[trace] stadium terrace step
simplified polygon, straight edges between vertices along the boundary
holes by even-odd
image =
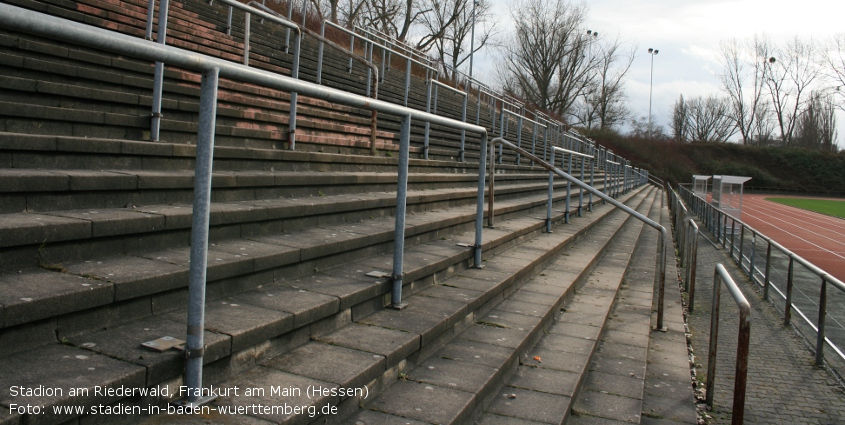
[[[594,258],[595,266],[582,271],[568,258],[560,258],[536,279],[543,283],[550,282],[568,281],[568,276],[581,272],[579,279],[568,289],[569,293],[554,306],[538,340],[518,352],[518,365],[513,366],[513,373],[490,396],[483,413],[476,423],[483,424],[510,423],[563,423],[569,415],[571,406],[588,374],[588,367],[610,318],[609,314],[618,290],[624,279],[624,271],[631,258],[631,250],[644,226],[632,218],[627,218],[628,224],[620,230],[611,243],[603,238],[581,241],[584,250],[603,254]],[[649,200],[641,205],[643,212],[653,207],[655,197],[653,193]]]
[[[10,82],[3,90],[6,104],[0,106],[0,115],[8,114],[0,130],[46,134],[135,139],[149,139],[152,65],[73,46],[61,46],[51,42],[17,34],[2,33],[0,39],[5,66],[0,71]],[[222,80],[217,144],[250,147],[287,148],[287,128],[288,94]],[[209,6],[206,2],[190,1],[171,3],[170,44],[239,62],[242,56],[241,19],[234,19],[233,36],[225,35],[226,8]],[[298,149],[315,151],[336,149],[343,153],[364,153],[369,145],[369,112],[317,102],[312,99],[302,98],[298,133],[304,136]],[[15,4],[141,37],[146,19],[146,1],[54,1],[10,0]],[[180,143],[192,143],[195,136],[199,75],[167,67],[163,103],[162,140]],[[280,51],[278,42],[286,37],[284,30],[271,25],[255,24],[252,34],[250,63],[275,72],[289,73],[291,56]],[[356,69],[351,75],[347,70],[348,59],[344,53],[328,49],[324,66],[324,84],[364,95],[365,69]],[[459,132],[433,125],[430,157],[450,160],[459,157]],[[404,96],[404,70],[390,70],[381,85],[380,98],[402,104]],[[303,45],[301,78],[313,82],[318,42],[306,36]],[[378,120],[380,150],[394,150],[388,140],[399,132],[399,117],[381,115]],[[460,99],[445,92],[438,101],[438,114],[460,117]],[[414,108],[425,110],[426,84],[414,75],[409,100]],[[478,140],[468,134],[466,158],[477,159]],[[415,122],[411,135],[417,153],[422,143],[422,126]],[[338,110],[329,120],[344,124],[340,127],[323,128],[320,117]],[[490,109],[484,104],[479,114],[481,124],[492,127]],[[359,133],[358,141],[337,135],[338,128]],[[475,101],[470,98],[467,121],[474,122]],[[511,164],[516,156],[506,152],[504,161]],[[530,127],[523,130],[523,139],[530,140]],[[342,150],[344,139],[351,145]]]
[[[439,370],[429,377],[452,377],[463,385],[472,385],[454,374],[459,365],[429,366],[429,362],[444,361],[433,355],[443,350],[465,351],[478,340],[473,337],[455,342],[478,326],[472,323],[501,309],[498,316],[486,320],[511,323],[520,316],[513,309],[538,303],[548,309],[552,304],[548,299],[548,286],[532,289],[523,283],[574,241],[595,238],[607,243],[608,227],[619,229],[623,220],[609,218],[610,208],[602,205],[596,213],[604,218],[599,224],[589,219],[557,228],[553,234],[531,237],[487,259],[483,270],[471,269],[453,276],[447,276],[406,299],[410,306],[401,311],[379,310],[358,319],[355,309],[339,329],[311,335],[311,340],[298,347],[283,353],[221,383],[221,387],[264,387],[266,396],[256,398],[227,396],[214,401],[215,406],[246,409],[255,404],[278,405],[282,402],[315,409],[318,413],[335,405],[337,414],[320,417],[332,423],[356,412],[362,394],[343,395],[331,394],[310,401],[305,395],[286,397],[272,396],[270,391],[280,383],[304,390],[309,385],[335,389],[360,389],[365,386],[370,399],[378,392],[399,396],[406,379],[413,379],[418,370]],[[308,423],[316,419],[306,411],[302,413],[268,412],[247,414],[276,423]],[[491,346],[489,362],[502,361],[501,355],[509,350],[509,343]],[[430,257],[444,253],[440,245],[427,248],[423,244],[421,255]],[[506,331],[520,334],[529,326],[526,322],[516,326]],[[585,255],[584,262],[576,261],[572,270],[588,267],[591,261]],[[646,198],[642,193],[632,199],[635,204]],[[185,418],[170,416],[167,420],[178,422]],[[484,373],[497,375],[491,366]],[[515,361],[518,353],[505,356]],[[376,406],[382,398],[376,398],[371,407]],[[487,325],[478,336],[485,337]],[[569,256],[574,256],[576,248],[571,248]],[[511,220],[502,226],[514,225]]]
[[[259,262],[275,265],[285,253],[278,253],[278,245],[272,244],[275,257],[261,256],[267,240],[248,247],[222,243],[210,248],[209,298],[207,329],[206,382],[217,382],[251,376],[241,372],[274,355],[284,354],[308,343],[309,337],[328,335],[353,321],[361,325],[376,325],[386,313],[382,306],[389,290],[389,280],[368,278],[363,273],[389,267],[390,255],[368,250],[356,250],[344,259],[322,263],[304,259],[306,251],[301,243],[316,238],[304,237],[285,244],[300,261],[290,266],[256,271]],[[181,335],[184,331],[185,290],[177,290],[150,296],[138,296],[156,285],[168,285],[174,274],[184,273],[187,250],[172,252],[157,252],[162,258],[137,257],[125,264],[67,263],[59,276],[81,275],[101,278],[91,282],[111,282],[98,290],[108,299],[111,290],[117,299],[121,290],[121,268],[133,272],[152,270],[148,262],[157,261],[177,268],[144,283],[126,286],[124,294],[134,298],[103,308],[89,309],[72,315],[58,309],[54,317],[4,329],[4,339],[14,341],[3,355],[12,358],[41,355],[45,350],[56,350],[56,337],[65,344],[60,351],[78,347],[90,354],[75,354],[107,362],[127,362],[141,369],[133,368],[133,379],[143,379],[142,388],[163,385],[178,387],[182,360],[176,352],[154,353],[140,347],[139,343],[163,336]],[[472,237],[444,229],[434,232],[439,238],[415,245],[406,252],[406,294],[411,307],[399,313],[407,324],[432,326],[428,331],[420,330],[420,341],[442,340],[458,323],[465,306],[443,318],[426,299],[414,302],[432,284],[467,269],[472,252],[455,244],[460,241],[470,242]],[[596,212],[574,224],[562,227],[560,235],[567,238],[554,241],[552,251],[530,260],[519,260],[519,268],[504,267],[511,274],[499,274],[496,263],[488,261],[488,272],[501,277],[492,290],[492,294],[504,294],[523,274],[530,274],[536,263],[544,261],[611,211],[608,206],[596,206]],[[503,220],[497,228],[485,232],[484,247],[489,256],[542,231],[543,222],[532,218]],[[34,304],[31,310],[15,306],[4,316],[18,321],[18,310],[33,315],[70,304],[65,301],[50,305],[46,302]],[[5,369],[0,375],[24,384],[34,384],[13,370]],[[67,397],[39,401],[51,406],[67,402]],[[109,403],[117,400],[96,399],[96,403]],[[330,237],[326,247],[338,246]],[[411,229],[428,226],[418,221]],[[359,231],[374,236],[371,228]],[[107,385],[106,380],[88,383]],[[243,262],[245,252],[252,258]],[[341,268],[331,269],[338,264],[346,264]],[[66,285],[80,285],[73,280]]]

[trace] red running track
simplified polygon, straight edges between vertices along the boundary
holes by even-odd
[[[743,199],[741,220],[747,224],[840,280],[845,282],[845,220],[765,200],[764,197],[772,197],[777,195],[744,194]]]

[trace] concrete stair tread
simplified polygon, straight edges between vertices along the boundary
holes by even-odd
[[[383,310],[354,321],[332,332],[312,337],[311,341],[297,348],[265,361],[258,367],[264,373],[275,376],[281,370],[281,377],[293,374],[311,382],[315,380],[329,386],[334,385],[340,388],[351,385],[366,385],[374,381],[431,342],[443,337],[445,331],[451,328],[461,327],[462,319],[467,315],[469,307],[477,305],[477,301],[446,300],[430,296],[440,284],[404,298],[410,306],[401,311]],[[532,316],[523,316],[504,311],[496,311],[499,320],[515,325],[534,326],[541,318]],[[252,382],[258,374],[254,369],[227,380],[223,386],[242,385]],[[452,404],[461,408],[475,398],[471,393],[456,391],[451,393]],[[510,279],[506,274],[486,268],[478,271],[500,281],[506,281]],[[477,344],[470,339],[450,347],[451,353],[459,353],[462,349],[466,350],[465,344]],[[232,398],[215,400],[216,405],[238,405],[244,402]],[[283,423],[298,423],[304,416],[294,417],[273,417]],[[589,221],[563,227],[574,233],[578,227],[589,225]],[[540,293],[520,290],[524,300],[536,296]],[[327,363],[336,363],[344,358],[349,358],[350,362],[343,362],[343,367],[330,367]],[[505,351],[497,355],[494,347],[492,351],[485,351],[484,359],[489,359],[488,355],[495,355],[501,359]],[[340,397],[325,402],[335,405],[343,404],[345,400]],[[501,292],[496,283],[489,283],[490,293]],[[448,285],[454,280],[465,280],[460,274],[445,281],[443,285]],[[235,297],[238,305],[249,303],[249,299]],[[492,367],[485,366],[492,376],[496,374]],[[307,288],[308,282],[300,282],[302,288]],[[369,262],[378,264],[379,258],[374,258]],[[554,235],[566,238],[562,232]],[[508,260],[512,267],[520,267]],[[321,362],[321,358],[334,359]],[[449,289],[460,289],[450,286],[444,286]],[[271,291],[272,287],[259,289]],[[354,265],[344,269],[354,269]],[[258,414],[263,419],[270,418]]]
[[[97,208],[62,211],[28,212],[0,214],[0,228],[3,232],[0,246],[5,247],[44,243],[153,232],[163,230],[190,229],[192,205],[187,204],[138,206],[127,204],[118,207],[107,205]],[[215,202],[211,204],[211,226],[236,222],[257,222],[270,219],[300,215],[336,214],[345,211],[386,207],[395,201],[395,194],[381,192],[270,200],[259,200],[235,202]],[[410,191],[407,204],[411,205],[450,200],[455,201],[463,199],[471,203],[477,190],[468,185],[464,187]],[[262,179],[269,184],[269,177],[273,177],[273,185],[285,176],[252,173],[245,176],[225,172],[217,174],[213,180],[219,187],[250,186]],[[311,175],[306,174],[289,179],[291,183],[322,181],[327,185],[337,185],[345,182],[364,183],[360,175],[336,176],[332,174],[322,174],[310,180]],[[101,178],[110,178],[115,174],[115,185],[120,186],[132,181],[131,176],[117,173],[80,171],[66,174],[68,180],[72,180],[74,175],[90,180],[92,185]],[[533,187],[539,192],[545,184],[539,181],[535,184],[512,184],[498,188],[499,196],[521,193]],[[145,179],[155,180],[172,179],[183,184],[188,182],[188,176],[183,173],[167,176],[159,172],[135,174],[138,180]],[[30,186],[42,172],[36,170],[14,185]],[[504,199],[500,202],[501,214],[506,214],[521,207]],[[434,178],[430,175],[412,179],[411,183]],[[62,173],[56,172],[57,186],[64,178]],[[455,175],[445,176],[449,180],[464,179]],[[534,203],[544,202],[539,195]],[[6,172],[19,177],[20,172]],[[165,182],[160,184],[170,187],[174,184]],[[379,176],[389,181],[392,176]]]
[[[622,279],[621,274],[608,272],[627,265],[627,261],[619,262],[616,257],[628,250],[624,245],[626,241],[636,240],[642,226],[636,223],[624,230],[586,280],[584,285],[575,290],[571,299],[561,311],[536,346],[525,349],[518,368],[498,393],[477,423],[484,424],[507,423],[562,423],[569,415],[570,407],[578,394],[605,323],[618,287]],[[543,273],[554,277],[556,273],[572,275],[572,264],[581,263],[577,261],[559,261]],[[595,318],[584,324],[583,318],[585,314]],[[651,202],[643,204],[649,208]],[[585,241],[589,245],[596,242]]]
[[[523,286],[508,296],[497,306],[479,318],[465,330],[407,373],[406,378],[417,383],[398,381],[376,399],[368,404],[368,408],[404,418],[431,423],[466,423],[491,398],[507,376],[507,370],[516,366],[522,353],[531,343],[531,335],[537,333],[545,318],[554,314],[557,309],[557,304],[569,290],[569,286],[558,286],[557,291],[557,300],[547,305],[529,304],[522,300],[532,300],[541,297],[549,297],[547,293],[534,291],[539,283]],[[510,272],[515,273],[522,255],[518,251],[531,251],[530,247],[520,246],[495,257],[513,268]],[[551,371],[545,380],[532,380],[532,385],[551,385],[564,375],[572,380],[573,372]],[[488,266],[480,272],[506,276],[502,271],[494,271]],[[439,402],[449,401],[444,409],[439,409],[440,404],[431,404],[433,399]],[[544,405],[538,411],[549,411],[548,405]],[[482,359],[481,353],[491,353]],[[531,309],[520,310],[529,305]],[[492,350],[484,347],[499,347]],[[354,418],[348,423],[354,423]]]
[[[122,255],[82,253],[70,258],[53,256],[49,246],[41,251],[40,269],[21,268],[2,275],[6,310],[6,327],[45,318],[57,304],[60,312],[70,312],[186,287],[189,259],[189,247],[150,248]],[[208,280],[217,280],[271,269],[307,260],[350,251],[359,247],[392,241],[393,220],[370,220],[361,222],[321,227],[275,235],[259,234],[243,238],[214,242],[209,247]],[[170,206],[124,209],[51,214],[1,215],[10,226],[4,235],[14,236],[13,229],[40,229],[52,226],[52,230],[29,239],[34,243],[43,242],[42,236],[56,234],[73,235],[73,228],[77,235],[107,234],[123,229],[135,228],[140,231],[155,229],[186,229],[190,227],[190,206]],[[213,204],[212,223],[275,217],[319,214],[327,210],[343,210],[341,203],[320,197],[264,202],[259,209],[248,203]],[[344,275],[345,281],[285,281],[287,285],[301,287],[309,283],[315,291],[339,297],[344,307],[385,289],[383,285]],[[471,236],[457,240],[433,241],[421,247],[422,251],[407,253],[407,267],[419,266],[418,272],[407,272],[411,278],[454,257],[469,258],[468,249],[456,245],[461,239],[473,244]],[[444,211],[411,214],[406,227],[407,237],[435,230],[445,225],[472,221],[475,207],[467,206]],[[540,227],[543,222],[531,217],[499,222],[498,228],[485,233],[482,242],[485,249],[499,239]],[[525,264],[535,253],[528,252],[523,259],[503,257],[488,263],[490,270],[508,270],[501,262]],[[365,273],[374,269],[390,269],[389,257],[384,260],[366,260],[358,266]],[[346,199],[352,209],[362,201],[358,195],[338,195],[339,199]],[[506,210],[522,202],[500,201],[496,209]],[[369,201],[389,203],[395,199],[386,193],[381,201],[369,194]],[[63,286],[64,291],[47,290]],[[31,282],[25,286],[16,282]],[[153,220],[164,217],[164,222]]]

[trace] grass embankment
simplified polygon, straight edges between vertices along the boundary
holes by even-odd
[[[753,179],[745,184],[745,188],[773,188],[812,192],[828,191],[845,193],[845,152],[833,153],[797,148],[747,146],[731,143],[681,143],[624,136],[612,131],[593,130],[585,132],[587,136],[633,162],[633,166],[649,169],[656,176],[674,183],[692,183],[692,175],[725,175],[746,176]]]
[[[811,211],[827,215],[845,219],[845,201],[828,200],[804,198],[787,198],[774,197],[770,198],[765,198],[766,200]]]

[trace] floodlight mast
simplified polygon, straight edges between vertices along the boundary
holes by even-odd
[[[659,50],[651,48],[649,48],[648,52],[651,56],[650,86],[649,99],[648,127],[648,138],[650,139],[652,135],[652,103],[653,81],[653,72],[654,56],[658,54]]]

